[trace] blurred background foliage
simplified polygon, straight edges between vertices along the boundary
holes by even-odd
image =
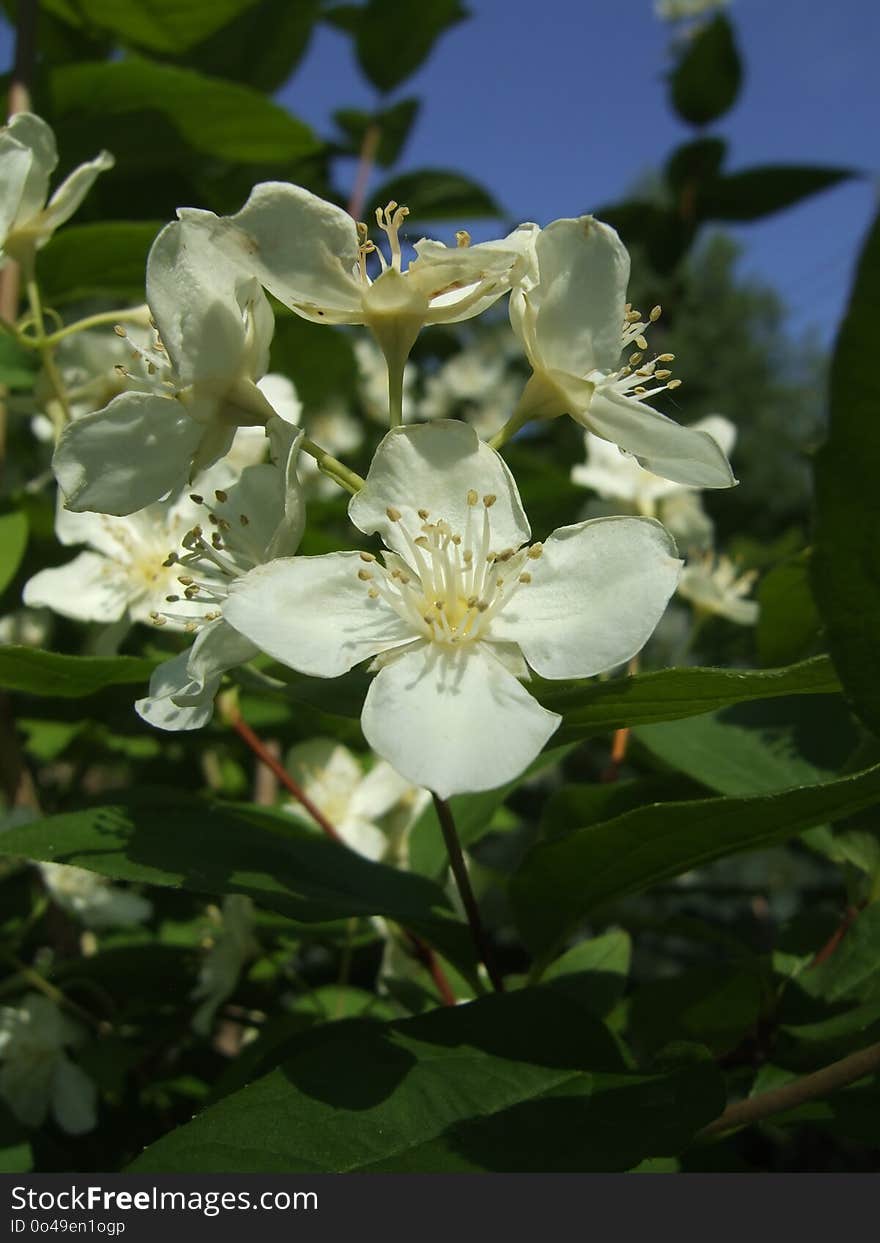
[[[876,239],[865,257],[849,331],[863,334],[835,373],[837,411],[862,384],[858,424],[840,419],[821,460],[818,526],[813,501],[813,455],[827,433],[829,356],[818,337],[787,334],[784,303],[768,284],[740,277],[730,225],[761,220],[860,173],[847,167],[761,166],[729,171],[723,121],[749,82],[730,10],[693,22],[671,42],[666,101],[693,134],[611,204],[568,203],[558,214],[589,209],[616,227],[632,253],[634,304],[664,307],[651,347],[675,354],[682,384],[665,410],[685,423],[719,412],[736,423],[738,489],[706,498],[718,545],[761,574],[757,628],[714,617],[689,637],[690,614],[679,604],[645,662],[754,669],[751,693],[731,681],[699,702],[697,683],[674,683],[691,708],[658,722],[643,704],[573,706],[561,744],[513,789],[462,800],[457,814],[482,902],[505,968],[515,980],[552,939],[534,892],[570,911],[574,927],[544,978],[565,1023],[603,1018],[628,1047],[628,1069],[660,1076],[688,1135],[670,1137],[645,1099],[607,1101],[618,1130],[643,1136],[591,1147],[578,1114],[535,1113],[543,1156],[516,1150],[518,1128],[469,1143],[459,1136],[412,1168],[605,1168],[761,1170],[871,1170],[880,1141],[877,1079],[710,1145],[689,1141],[729,1095],[766,1089],[850,1052],[880,1034],[877,801],[877,605],[876,558],[861,535],[844,558],[838,550],[865,521],[878,433],[852,458],[875,408],[859,369],[877,321]],[[267,801],[252,758],[221,714],[199,735],[156,735],[135,718],[130,703],[154,660],[175,650],[175,637],[134,628],[113,648],[98,627],[19,612],[21,586],[38,568],[59,562],[46,446],[30,435],[34,361],[0,340],[0,376],[24,416],[12,421],[1,518],[4,641],[94,659],[84,664],[0,660],[22,754],[5,751],[8,844],[0,916],[9,972],[0,999],[59,989],[85,1031],[76,1059],[97,1086],[101,1126],[74,1137],[51,1121],[34,1131],[7,1109],[0,1144],[7,1169],[118,1170],[167,1134],[141,1168],[210,1168],[211,1125],[174,1131],[205,1105],[226,1102],[215,1126],[248,1131],[235,1090],[290,1056],[292,1088],[265,1079],[267,1099],[289,1121],[297,1067],[312,1056],[302,1034],[349,1017],[376,1024],[433,1011],[439,996],[425,966],[339,895],[348,882],[335,857],[312,854],[275,819],[250,823],[247,857],[234,847],[242,806]],[[458,0],[209,0],[41,0],[35,42],[32,105],[56,130],[63,174],[105,146],[117,159],[74,220],[38,256],[44,301],[66,318],[143,299],[144,260],[157,231],[182,204],[235,212],[258,180],[291,180],[369,219],[391,197],[411,207],[410,241],[478,220],[513,226],[489,188],[450,168],[397,169],[420,110],[435,104],[407,93],[408,80],[469,16]],[[344,459],[363,472],[383,431],[376,413],[376,363],[349,332],[306,323],[278,306],[271,367],[294,380],[313,436],[342,416],[355,424]],[[479,419],[521,373],[500,315],[478,327],[426,330],[414,351],[409,396],[413,418],[437,412]],[[319,735],[364,753],[358,718],[363,678],[323,686],[261,662],[283,685],[268,696],[244,672],[237,687],[243,717],[279,751]],[[38,850],[37,808],[70,836],[70,857],[85,865],[106,847],[103,875],[147,884],[154,915],[136,926],[94,930],[52,898],[42,874],[14,857]],[[584,454],[582,433],[562,419],[519,440],[508,453],[537,536],[588,511],[588,495],[569,476]],[[377,101],[372,111],[346,105],[344,81],[330,132],[320,134],[273,98],[295,78],[319,22],[344,34]],[[194,999],[209,950],[235,939],[229,892],[258,897],[252,926],[208,1032],[193,1029]],[[281,865],[316,869],[324,897],[261,901],[246,867],[276,837],[294,852]],[[640,834],[670,835],[667,860],[565,899],[564,877],[592,875],[591,850],[635,858]],[[304,552],[352,546],[343,497],[316,493]],[[445,875],[436,824],[426,810],[409,833],[409,871],[439,894]],[[460,347],[504,362],[475,398],[441,377]],[[467,968],[433,925],[416,930],[436,944],[459,997],[473,995]],[[336,1057],[369,1075],[361,1026],[325,1040]],[[376,910],[410,924],[415,896],[384,879]],[[547,1013],[513,997],[524,1040],[547,1041]],[[162,821],[164,838],[193,836],[186,859],[164,865],[149,826]],[[612,727],[633,726],[627,755],[608,777]],[[413,1114],[405,1086],[395,1081],[375,1108]],[[761,670],[813,659],[777,688]],[[358,1095],[347,1079],[323,1104],[346,1106]],[[688,818],[706,805],[711,846]],[[284,1141],[326,1121],[318,1106]],[[81,809],[110,802],[123,810],[102,820]],[[19,799],[23,771],[33,775],[30,799]],[[2,0],[10,27],[18,20],[15,0]],[[445,1043],[438,1024],[422,1036]]]

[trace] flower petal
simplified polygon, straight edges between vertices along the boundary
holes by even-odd
[[[370,746],[411,782],[435,791],[440,797],[495,788],[518,776],[541,750],[562,719],[539,705],[518,682],[479,645],[451,652],[432,645],[403,655],[379,671],[367,694],[360,723]]]
[[[77,210],[100,174],[114,167],[115,159],[108,151],[102,151],[98,156],[74,169],[55,191],[40,218],[42,236],[40,244],[45,243],[56,229],[70,218]]]
[[[137,714],[146,722],[154,727],[170,731],[177,731],[199,729],[209,722],[213,714],[214,699],[220,684],[219,676],[199,690],[189,675],[188,668],[189,651],[184,651],[159,666],[151,676],[148,695],[134,703]]]
[[[176,400],[133,392],[118,395],[108,406],[68,424],[59,441],[52,466],[68,507],[76,511],[88,509],[115,515],[130,514],[156,501],[166,493],[182,486],[188,476],[190,464],[206,429],[190,418]]]
[[[386,761],[378,761],[373,767],[360,781],[352,793],[349,806],[349,813],[371,822],[385,815],[406,795],[412,791],[412,784],[401,776]]]
[[[535,241],[539,280],[524,296],[535,309],[534,333],[543,369],[564,371],[583,377],[592,369],[614,370],[620,357],[626,293],[630,267],[629,255],[614,229],[587,215],[576,219],[558,219],[542,230]]]
[[[267,182],[256,185],[244,206],[237,214],[227,218],[217,217],[214,213],[185,209],[179,213],[182,220],[192,221],[207,232],[212,245],[238,267],[254,276],[283,303],[311,318],[324,318],[319,311],[326,312],[327,322],[359,322],[362,287],[352,274],[359,254],[356,224],[345,211],[298,186],[280,182]]]
[[[529,664],[539,675],[549,678],[588,677],[618,666],[636,654],[653,632],[677,584],[681,567],[672,539],[660,524],[647,518],[613,517],[592,520],[556,530],[543,545],[543,554],[530,569],[532,577],[492,622],[491,638],[517,642]]]
[[[95,1083],[79,1066],[62,1054],[55,1063],[52,1090],[52,1111],[61,1129],[72,1135],[83,1134],[94,1129],[97,1124],[96,1104],[97,1100],[97,1091]]]
[[[28,111],[15,114],[10,120],[6,130],[12,138],[33,153],[25,184],[21,193],[19,210],[15,223],[20,227],[24,226],[44,208],[48,194],[49,180],[58,162],[57,146],[52,128],[40,117]]]
[[[4,172],[0,181],[0,246],[1,248],[20,211],[22,197],[33,159],[33,153],[25,146],[12,137],[7,128],[0,131],[0,166]]]
[[[597,435],[632,453],[644,468],[667,479],[699,488],[723,488],[734,486],[737,482],[726,456],[714,437],[707,432],[683,426],[668,418],[644,403],[601,387],[594,393],[587,412],[574,416]]]
[[[173,222],[160,232],[150,251],[147,262],[147,299],[158,325],[160,335],[183,385],[207,381],[233,380],[241,374],[246,345],[246,324],[240,294],[249,293],[264,299],[255,282],[253,290],[245,290],[247,278],[211,246],[205,231],[191,224]]]
[[[353,523],[367,534],[378,532],[389,547],[405,556],[409,547],[399,531],[400,524],[416,536],[423,521],[417,510],[427,510],[431,521],[445,519],[455,534],[463,534],[472,518],[467,494],[473,489],[478,497],[495,496],[490,515],[492,549],[517,548],[528,540],[530,532],[515,482],[502,458],[478,438],[473,428],[459,421],[439,420],[429,424],[394,428],[383,438],[372,461],[364,488],[351,499],[348,512]],[[389,507],[403,515],[401,524],[388,518]],[[482,504],[478,510],[482,521]]]
[[[321,677],[338,677],[363,660],[414,640],[414,633],[382,599],[369,599],[366,584],[357,577],[364,564],[357,552],[344,552],[312,557],[282,558],[257,567],[231,585],[223,617],[267,654],[298,671]]]
[[[106,557],[92,552],[83,552],[64,565],[41,570],[25,584],[22,597],[25,604],[32,607],[47,607],[59,614],[76,620],[108,623],[121,619],[133,595],[126,582],[124,572]]]

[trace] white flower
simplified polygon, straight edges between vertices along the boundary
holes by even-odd
[[[407,829],[431,798],[426,791],[419,790],[403,778],[385,761],[377,761],[366,774],[355,756],[342,745],[326,739],[315,739],[295,746],[288,754],[286,767],[308,797],[327,818],[347,846],[374,861],[383,860],[396,853]],[[288,810],[297,811],[298,805],[290,804]],[[404,813],[391,817],[392,812]]]
[[[149,622],[155,613],[164,609],[169,594],[178,595],[177,568],[168,562],[169,552],[175,549],[200,516],[200,510],[187,495],[177,496],[166,502],[157,502],[125,518],[95,513],[72,513],[59,504],[56,515],[56,536],[62,545],[86,544],[88,549],[62,565],[41,570],[24,585],[23,600],[26,605],[49,607],[56,613],[76,620],[111,623],[128,616],[134,621]],[[196,605],[188,611],[196,617],[203,612]]]
[[[75,213],[100,173],[114,167],[114,158],[104,150],[94,159],[76,168],[62,183],[47,202],[50,177],[59,162],[54,134],[46,122],[32,113],[20,112],[13,116],[7,125],[0,130],[0,266],[8,256],[27,263],[35,250],[45,245],[56,229]]]
[[[44,883],[53,900],[63,909],[88,927],[92,929],[138,925],[152,916],[152,905],[148,900],[133,892],[113,885],[105,878],[85,869],[68,865],[46,862],[38,865]]]
[[[139,716],[154,726],[168,730],[200,729],[210,718],[223,673],[252,659],[260,649],[226,623],[225,601],[229,585],[257,564],[296,551],[306,522],[302,489],[297,476],[297,460],[302,433],[276,416],[270,419],[266,427],[275,460],[247,467],[229,492],[218,488],[211,499],[195,493],[195,503],[203,505],[213,530],[210,537],[198,523],[182,539],[183,552],[166,558],[176,574],[184,612],[170,614],[167,608],[158,609],[150,618],[156,625],[180,621],[187,632],[200,631],[192,647],[159,666],[151,677],[148,696],[134,704]]]
[[[481,437],[487,439],[499,431],[513,410],[522,386],[520,378],[510,370],[511,352],[508,345],[516,340],[506,327],[504,335],[494,332],[466,345],[446,360],[425,380],[423,397],[418,406],[418,415],[424,419],[450,418],[459,415],[472,425]]]
[[[145,365],[153,391],[124,392],[105,408],[75,420],[63,431],[52,465],[69,509],[122,515],[131,513],[178,489],[229,451],[239,426],[263,425],[275,412],[256,382],[265,374],[274,323],[272,312],[258,283],[229,265],[209,246],[203,231],[176,222],[162,230],[148,255],[146,296],[157,325],[151,349],[143,350],[132,343],[132,354]]]
[[[614,230],[589,216],[555,221],[536,235],[532,268],[510,295],[510,320],[524,347],[533,371],[513,418],[517,426],[531,419],[570,414],[589,431],[634,455],[640,464],[658,476],[700,488],[730,487],[736,482],[726,457],[713,436],[680,425],[650,407],[644,400],[677,385],[665,365],[673,356],[663,354],[645,361],[645,333],[661,312],[655,307],[645,322],[625,301],[630,265],[629,255]],[[621,350],[636,347],[625,366],[619,366]]]
[[[182,220],[201,226],[219,251],[258,278],[273,295],[304,318],[325,324],[364,324],[372,331],[388,362],[392,421],[401,421],[401,389],[404,364],[421,327],[427,324],[457,322],[479,314],[506,292],[522,270],[527,241],[534,226],[524,225],[503,240],[470,246],[466,233],[459,234],[460,246],[451,249],[436,241],[423,239],[415,244],[416,260],[404,269],[399,232],[409,212],[393,202],[375,214],[378,225],[388,238],[389,260],[367,238],[366,226],[359,226],[344,210],[295,185],[269,181],[256,186],[242,209],[233,217],[219,218],[212,213],[188,208],[178,212]],[[374,280],[367,275],[367,258],[375,252],[382,270]]]
[[[96,1127],[96,1089],[92,1080],[66,1055],[65,1048],[81,1043],[83,1036],[81,1028],[69,1019],[47,997],[34,993],[25,996],[17,1006],[0,1008],[0,1095],[18,1119],[27,1126],[36,1127],[43,1123],[50,1111],[61,1128],[70,1134],[82,1134]]]
[[[442,795],[493,788],[518,775],[548,741],[561,719],[538,704],[518,681],[532,669],[547,678],[587,677],[622,664],[642,647],[661,615],[677,581],[680,566],[667,533],[650,519],[609,518],[559,529],[542,545],[526,546],[529,529],[513,479],[503,460],[463,423],[441,422],[392,430],[379,446],[363,489],[349,502],[349,518],[364,533],[379,532],[388,548],[382,564],[368,551],[282,559],[257,568],[233,585],[224,612],[229,622],[267,653],[303,673],[332,678],[375,656],[379,670],[363,704],[362,727],[370,746],[408,780]]]
[[[217,1007],[234,991],[244,964],[258,952],[259,947],[253,933],[254,924],[252,899],[243,895],[234,894],[226,896],[223,900],[221,925],[202,964],[197,985],[191,995],[192,999],[202,1002],[192,1019],[192,1028],[201,1035],[208,1035]]]
[[[698,612],[718,615],[742,625],[752,625],[757,622],[759,607],[758,602],[746,598],[757,576],[756,570],[738,576],[736,564],[725,555],[716,556],[711,552],[688,561],[682,572],[678,588],[679,594],[693,604]]]
[[[656,16],[662,20],[671,22],[709,16],[727,6],[729,0],[655,0],[654,7]]]
[[[34,647],[42,647],[46,645],[51,629],[51,615],[47,610],[22,608],[0,617],[0,644],[20,645]]]

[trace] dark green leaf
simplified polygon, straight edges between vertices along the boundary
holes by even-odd
[[[255,0],[178,0],[62,0],[43,0],[42,6],[56,17],[99,34],[108,33],[123,41],[156,52],[174,53],[183,51],[206,37],[253,5]]]
[[[548,990],[525,990],[390,1024],[334,1023],[301,1036],[293,1053],[275,1071],[223,1100],[148,1149],[131,1167],[132,1171],[338,1172],[560,1171],[625,1170],[649,1156],[669,1155],[685,1148],[697,1129],[724,1106],[720,1075],[711,1063],[651,1076],[625,1071],[607,1029],[576,1006]]]
[[[356,49],[359,62],[368,79],[382,92],[390,91],[413,73],[429,55],[436,41],[442,33],[468,16],[467,10],[456,0],[369,0],[359,14],[356,30]]]
[[[272,344],[271,367],[293,380],[300,398],[308,413],[337,400],[347,400],[354,394],[357,376],[357,368],[350,337],[341,329],[309,322],[296,315],[279,315]]]
[[[782,841],[816,824],[846,816],[880,801],[880,766],[823,784],[751,798],[716,798],[643,807],[601,824],[572,831],[568,836],[535,846],[511,881],[511,896],[520,930],[535,952],[546,952],[566,931],[595,908],[719,858]]]
[[[712,180],[700,191],[699,212],[703,219],[743,222],[756,220],[793,206],[804,199],[830,188],[856,175],[852,169],[781,165],[754,168]]]
[[[0,385],[10,390],[33,390],[39,363],[39,357],[35,351],[20,345],[5,332],[0,332]]]
[[[604,821],[646,804],[701,796],[704,792],[701,785],[695,785],[680,777],[671,774],[632,780],[592,784],[565,785],[553,791],[543,808],[541,823],[541,838],[549,838],[564,835],[577,828]]]
[[[776,567],[762,578],[758,593],[760,609],[757,630],[757,650],[762,664],[770,666],[798,660],[808,656],[815,649],[821,628],[821,621],[814,601],[809,579],[809,556],[805,553]]]
[[[825,961],[800,974],[797,981],[800,988],[813,997],[819,997],[830,1003],[845,1001],[878,1001],[878,984],[880,980],[880,903],[874,902],[858,915],[834,951],[833,955]]]
[[[247,7],[235,18],[202,42],[188,50],[184,63],[204,73],[241,82],[269,93],[276,91],[284,84],[305,53],[319,10],[318,0],[248,0]]]
[[[28,524],[26,514],[20,511],[0,512],[0,595],[4,591],[16,574],[27,545],[28,535]]]
[[[67,227],[58,233],[39,255],[38,264],[43,295],[49,304],[56,305],[66,301],[82,300],[97,295],[109,296],[143,302],[145,295],[145,269],[147,254],[157,233],[162,226],[158,223],[108,222]]]
[[[666,163],[665,172],[666,179],[671,189],[678,194],[692,187],[701,187],[704,183],[714,180],[720,170],[725,154],[727,145],[723,140],[715,138],[703,138],[680,146],[673,151]]]
[[[739,795],[769,793],[793,786],[822,782],[841,770],[859,740],[841,695],[788,698],[736,706],[716,713],[672,722],[638,727],[634,735],[652,754],[666,764],[721,794]]]
[[[623,994],[629,973],[632,954],[632,945],[630,935],[622,929],[615,929],[595,938],[580,942],[554,961],[543,975],[542,981],[598,1017],[608,1014]]]
[[[739,93],[742,77],[742,68],[732,26],[725,16],[718,15],[698,32],[685,48],[678,64],[670,76],[671,95],[674,108],[684,120],[694,125],[703,125],[721,116],[733,106]]]
[[[436,169],[421,169],[397,176],[371,193],[371,202],[378,207],[394,200],[407,206],[415,222],[416,237],[421,236],[422,222],[448,220],[462,221],[483,217],[498,217],[503,213],[487,190],[471,179],[453,171]]]
[[[544,706],[563,715],[563,723],[554,738],[555,743],[577,741],[606,730],[688,717],[737,703],[795,694],[829,694],[840,689],[829,658],[821,656],[791,666],[762,671],[701,668],[671,669],[601,682],[594,681],[557,683],[535,679],[529,687]]]
[[[130,656],[107,658],[65,655],[23,646],[0,646],[0,688],[36,695],[66,698],[85,697],[111,685],[146,683],[154,667],[153,662]]]
[[[191,151],[226,160],[250,164],[295,161],[315,151],[318,145],[309,128],[256,90],[179,67],[132,57],[118,62],[76,64],[53,70],[49,78],[53,115],[64,124],[97,133],[117,158],[117,170],[167,161],[167,134],[170,129]]]
[[[639,1049],[652,1053],[671,1043],[682,1041],[698,1042],[719,1055],[735,1047],[756,1025],[762,1005],[762,982],[755,973],[738,967],[724,968],[716,964],[692,969],[675,977],[652,980],[638,988],[632,996],[629,1011],[629,1036]]]
[[[874,357],[880,324],[880,220],[878,216],[863,251],[849,308],[838,338],[831,370],[831,413],[829,439],[817,456],[815,468],[817,518],[812,573],[817,604],[825,622],[830,649],[846,693],[857,713],[875,733],[880,733],[880,550],[876,526],[877,494],[876,464],[880,459],[880,378]]]
[[[441,889],[424,878],[367,861],[351,850],[297,827],[291,818],[248,806],[233,810],[225,804],[204,802],[159,791],[143,791],[143,796],[53,817],[6,832],[0,840],[2,854],[69,863],[118,879],[212,894],[244,893],[265,907],[303,922],[321,922],[357,916],[384,915],[420,932],[455,962],[469,965],[474,957],[467,931],[454,917]]]
[[[346,148],[349,154],[356,155],[362,150],[365,138],[372,129],[375,146],[375,162],[382,167],[389,167],[397,161],[419,111],[420,103],[417,98],[407,98],[382,111],[370,113],[354,109],[343,109],[334,113],[334,120],[347,137]]]

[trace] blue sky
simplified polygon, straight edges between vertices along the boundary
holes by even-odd
[[[651,0],[468,0],[473,17],[445,34],[428,63],[397,93],[421,95],[424,107],[400,167],[454,167],[483,181],[514,217],[545,222],[555,217],[576,214],[622,196],[640,174],[659,164],[672,147],[694,134],[668,110],[663,78],[671,29],[654,17]],[[840,0],[835,6],[808,0],[733,0],[729,10],[737,28],[748,76],[737,106],[714,130],[729,141],[730,168],[769,162],[823,163],[865,169],[868,175],[765,222],[735,230],[745,247],[741,270],[758,274],[777,287],[790,306],[793,332],[816,324],[827,339],[840,321],[859,244],[878,204],[876,50],[880,41],[880,6],[876,0]],[[344,37],[321,27],[300,70],[282,97],[287,106],[324,131],[331,112],[341,106],[370,106],[375,95],[359,76]]]
[[[658,164],[675,145],[693,135],[667,108],[663,78],[671,29],[655,18],[649,0],[470,0],[472,18],[445,35],[428,62],[396,95],[420,95],[424,106],[399,168],[446,167],[465,172],[485,183],[513,217],[540,221],[580,213],[621,197],[636,178]],[[735,230],[745,247],[741,271],[758,274],[778,289],[790,307],[790,326],[796,332],[814,324],[828,340],[839,322],[859,245],[878,203],[875,52],[880,42],[880,6],[876,0],[840,0],[833,5],[807,0],[732,0],[730,8],[747,68],[745,88],[735,109],[715,128],[730,143],[729,162],[732,169],[769,161],[844,165],[865,170],[865,179],[844,185],[765,222]],[[302,66],[281,97],[285,104],[325,134],[334,108],[372,105],[376,96],[359,74],[344,36],[324,26],[318,29]],[[0,58],[8,65],[10,39],[0,31]],[[491,226],[481,226],[474,236],[491,236]]]

